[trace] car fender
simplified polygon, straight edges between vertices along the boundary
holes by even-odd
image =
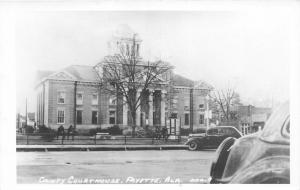
[[[236,173],[232,178],[229,183],[238,184],[251,184],[270,183],[268,184],[275,183],[283,183],[287,184],[290,183],[290,161],[288,156],[276,156],[272,157],[268,157],[260,160],[256,162],[252,165]]]
[[[228,137],[221,143],[216,151],[216,158],[212,163],[210,173],[210,175],[212,179],[210,183],[218,183],[218,179],[221,179],[224,172],[224,171],[230,150],[233,144],[235,143],[236,139],[237,138],[232,137]]]
[[[201,141],[201,139],[199,138],[191,138],[189,139],[188,139],[186,143],[185,144],[185,145],[189,145],[190,142],[195,141],[198,143],[202,142]]]

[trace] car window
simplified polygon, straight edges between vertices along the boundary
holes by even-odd
[[[234,129],[228,128],[226,130],[226,135],[234,135],[236,132]]]
[[[226,133],[226,129],[224,129],[220,128],[219,130],[218,128],[218,135],[225,135]]]
[[[290,136],[290,118],[288,117],[283,126],[282,131],[282,135],[287,138],[291,137]]]
[[[218,129],[209,129],[207,132],[208,135],[217,135],[218,133]]]

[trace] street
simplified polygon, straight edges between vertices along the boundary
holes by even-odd
[[[83,151],[69,152],[60,151],[56,152],[17,152],[17,182],[20,183],[132,183],[136,184],[141,183],[207,183],[211,162],[214,157],[215,150],[189,151],[185,150],[173,150],[151,151],[93,151],[87,152]]]

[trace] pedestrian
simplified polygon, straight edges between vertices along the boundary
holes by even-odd
[[[156,139],[159,140],[160,140],[161,134],[160,127],[158,126],[156,126],[155,133]]]
[[[57,133],[57,141],[59,137],[61,134],[62,136],[62,140],[64,140],[65,134],[63,125],[62,125],[58,128]]]
[[[167,141],[168,135],[167,128],[165,127],[163,127],[162,131],[162,135],[164,140]]]
[[[68,141],[69,139],[70,134],[72,137],[72,141],[74,141],[74,136],[75,130],[73,126],[71,125],[70,125],[67,132],[67,137]]]

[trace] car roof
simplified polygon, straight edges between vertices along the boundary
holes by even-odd
[[[216,126],[214,127],[207,128],[209,129],[207,130],[214,129],[227,128],[236,129],[234,126]]]

